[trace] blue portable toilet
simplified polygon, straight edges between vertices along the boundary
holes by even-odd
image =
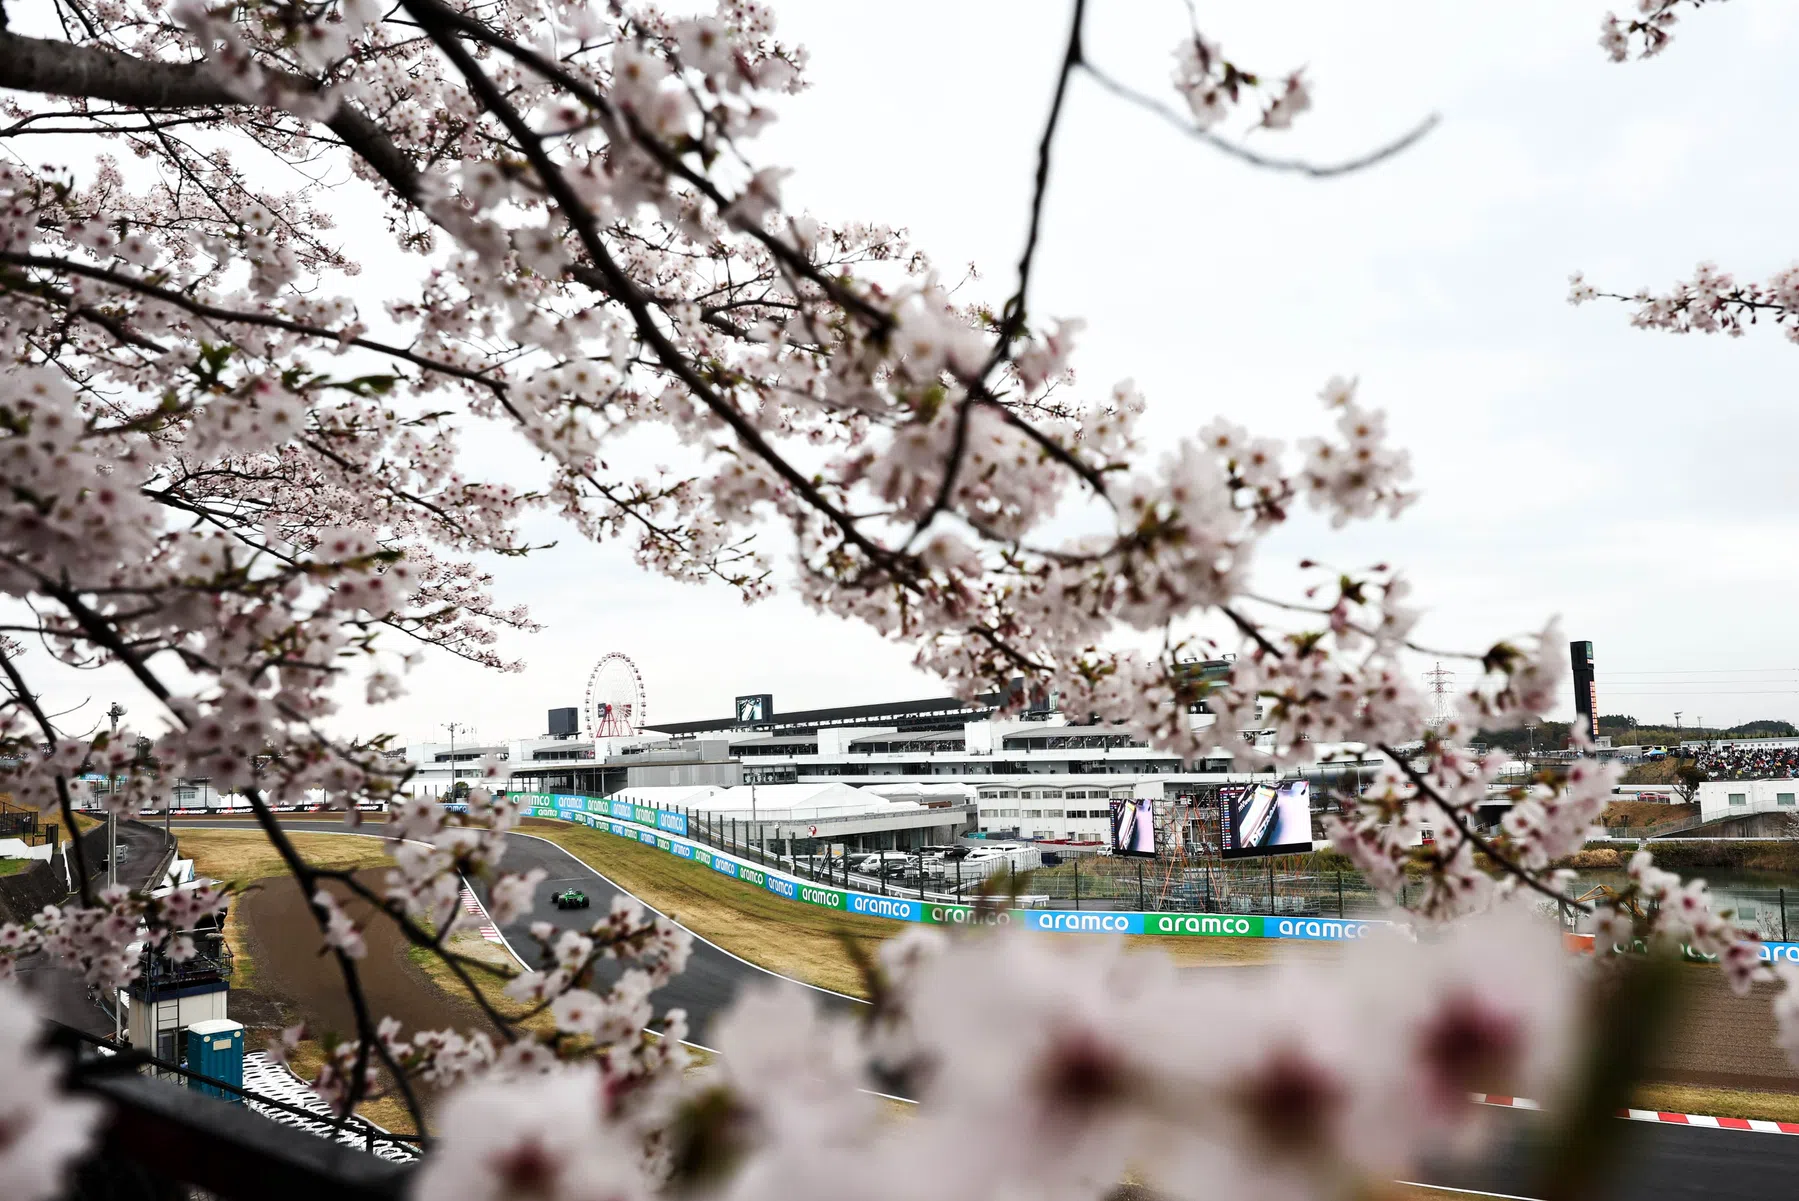
[[[208,1078],[243,1088],[243,1078],[245,1029],[241,1023],[223,1018],[196,1022],[187,1028],[186,1068]],[[189,1080],[189,1086],[202,1093],[234,1103],[241,1103],[241,1098],[235,1094],[197,1080]]]

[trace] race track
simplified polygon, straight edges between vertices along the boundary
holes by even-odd
[[[1591,1200],[1678,1201],[1694,1198],[1782,1196],[1799,1175],[1799,1136],[1710,1128],[1621,1121],[1624,1161],[1609,1190]],[[531,920],[547,920],[561,928],[585,928],[621,889],[554,843],[526,833],[512,833],[505,865],[517,871],[541,865],[548,873],[535,898],[538,909],[529,918],[501,930],[517,953],[528,956],[533,945],[526,928]],[[783,979],[695,936],[694,952],[686,972],[657,994],[659,1007],[686,1009],[695,1043],[705,1047],[712,1024],[740,989]],[[1542,1116],[1522,1109],[1492,1109],[1498,1135],[1489,1156],[1480,1164],[1445,1166],[1420,1175],[1418,1184],[1507,1198],[1530,1197],[1526,1143],[1542,1125]],[[592,910],[556,910],[551,896],[573,885],[592,897]],[[293,818],[283,823],[289,829],[346,834],[341,820]],[[843,1011],[862,1004],[859,1000],[799,984],[811,990],[822,1004]],[[194,828],[245,828],[243,820],[176,820]]]
[[[512,833],[505,860],[507,870],[524,871],[541,866],[547,875],[536,891],[533,911],[526,918],[500,929],[511,948],[534,967],[534,943],[527,929],[533,921],[547,920],[560,929],[586,930],[623,891],[553,842],[525,833]],[[791,981],[743,960],[696,935],[687,969],[656,994],[658,1010],[681,1008],[687,1012],[691,1042],[707,1048],[714,1019],[727,1008],[739,990],[751,984],[787,982],[809,990],[824,1007],[843,1011],[864,1004],[861,1000]],[[289,819],[282,824],[290,830],[346,834],[341,819]],[[589,910],[557,910],[551,898],[573,885],[590,896]],[[178,823],[189,828],[245,829],[249,822],[196,819]],[[603,965],[602,981],[609,984],[621,968],[615,961]],[[489,900],[484,883],[471,882],[484,906]]]

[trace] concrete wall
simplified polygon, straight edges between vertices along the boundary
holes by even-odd
[[[1759,813],[1775,813],[1799,817],[1799,780],[1747,780],[1741,781],[1705,781],[1699,787],[1700,816],[1707,821]]]
[[[717,763],[697,763],[632,766],[626,772],[628,788],[714,785],[731,788],[742,783],[742,765],[736,761]]]
[[[37,861],[25,870],[0,879],[0,920],[10,920],[23,923],[46,905],[62,903],[71,893],[64,876],[64,857],[59,854],[50,859]],[[81,837],[81,845],[90,868],[97,869],[106,851],[105,829],[101,827],[91,830]],[[71,847],[67,858],[68,870],[75,871],[76,858]]]
[[[155,1033],[159,1027],[182,1029],[201,1021],[227,1018],[228,989],[223,986],[214,991],[200,994],[160,1000],[154,1003],[142,1002],[128,996],[125,1025],[126,1033],[133,1047],[156,1053]]]

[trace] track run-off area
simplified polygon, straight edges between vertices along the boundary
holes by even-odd
[[[1657,1201],[1699,1197],[1787,1195],[1799,1177],[1799,1136],[1701,1125],[1627,1121],[1621,1120],[1622,1165],[1606,1196]],[[522,829],[508,835],[506,867],[517,872],[541,867],[545,873],[528,916],[500,929],[514,953],[528,956],[535,944],[528,932],[532,921],[546,921],[560,929],[585,930],[617,895],[631,895],[591,864],[550,840]],[[780,975],[736,955],[696,933],[688,968],[657,993],[657,1009],[683,1008],[689,1016],[692,1043],[706,1050],[713,1023],[744,988],[781,982],[810,991],[825,1008],[847,1013],[864,1004],[859,999]],[[1411,1183],[1452,1192],[1511,1198],[1530,1198],[1528,1146],[1549,1119],[1534,1109],[1494,1107],[1495,1139],[1481,1163],[1436,1166]],[[346,829],[341,817],[288,814],[282,821],[284,829],[350,837],[379,837],[379,831]],[[179,828],[245,830],[254,824],[242,818],[177,817]],[[555,894],[573,886],[589,893],[592,909],[559,909],[551,902]],[[483,906],[489,901],[483,883],[471,882]]]

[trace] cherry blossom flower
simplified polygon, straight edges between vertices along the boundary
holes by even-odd
[[[36,1049],[39,1036],[33,1005],[15,988],[0,981],[0,1167],[6,1197],[32,1201],[63,1195],[68,1168],[89,1147],[101,1115],[101,1104],[91,1099],[66,1096],[56,1085],[61,1068],[54,1058]]]

